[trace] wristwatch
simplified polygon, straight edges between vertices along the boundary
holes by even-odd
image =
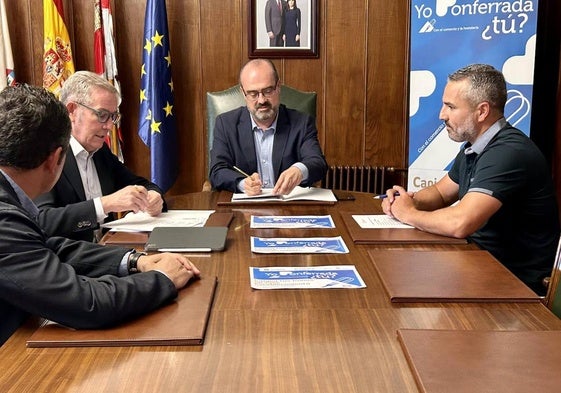
[[[127,263],[128,273],[131,274],[138,273],[139,271],[138,266],[137,268],[138,259],[142,256],[147,255],[146,253],[142,252],[132,252],[129,256]]]

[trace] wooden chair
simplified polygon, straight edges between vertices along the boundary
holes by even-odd
[[[561,239],[560,241],[557,250],[553,268],[551,276],[548,281],[548,288],[547,293],[545,299],[545,305],[556,315],[561,319]]]
[[[235,85],[223,91],[207,92],[207,174],[210,168],[210,152],[214,137],[215,118],[220,114],[246,105],[243,94],[239,85]],[[311,116],[316,117],[316,108],[317,96],[316,92],[309,92],[301,91],[286,85],[281,85],[280,94],[280,102],[289,108],[298,110],[298,111],[310,114]],[[203,191],[210,191],[211,187],[210,183],[207,179],[203,185]]]

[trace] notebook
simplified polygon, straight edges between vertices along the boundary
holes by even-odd
[[[174,252],[201,252],[222,251],[225,247],[226,238],[228,227],[220,227],[155,227],[150,234],[145,247],[145,251]]]

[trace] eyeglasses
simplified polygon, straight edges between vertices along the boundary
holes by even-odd
[[[277,93],[277,85],[274,86],[271,86],[261,90],[260,91],[256,90],[245,91],[242,86],[242,90],[245,96],[248,97],[253,100],[257,100],[261,94],[264,98],[268,98],[272,96]]]
[[[75,103],[86,108],[92,111],[97,117],[98,122],[102,123],[106,123],[110,118],[113,124],[117,124],[120,120],[122,115],[118,112],[111,112],[107,110],[103,109],[98,110],[88,106],[79,102]]]

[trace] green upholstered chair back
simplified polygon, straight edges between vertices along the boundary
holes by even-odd
[[[223,113],[246,105],[244,97],[239,84],[222,91],[212,92],[207,92],[207,127],[208,137],[207,141],[208,145],[207,154],[207,174],[210,167],[210,151],[212,147],[215,120],[217,116]],[[317,96],[316,92],[304,92],[285,85],[281,85],[280,98],[281,103],[292,109],[295,109],[301,112],[307,113],[316,118],[316,104]]]
[[[552,272],[548,285],[548,290],[545,299],[545,303],[548,308],[556,315],[561,319],[561,240],[560,240],[557,251]]]

